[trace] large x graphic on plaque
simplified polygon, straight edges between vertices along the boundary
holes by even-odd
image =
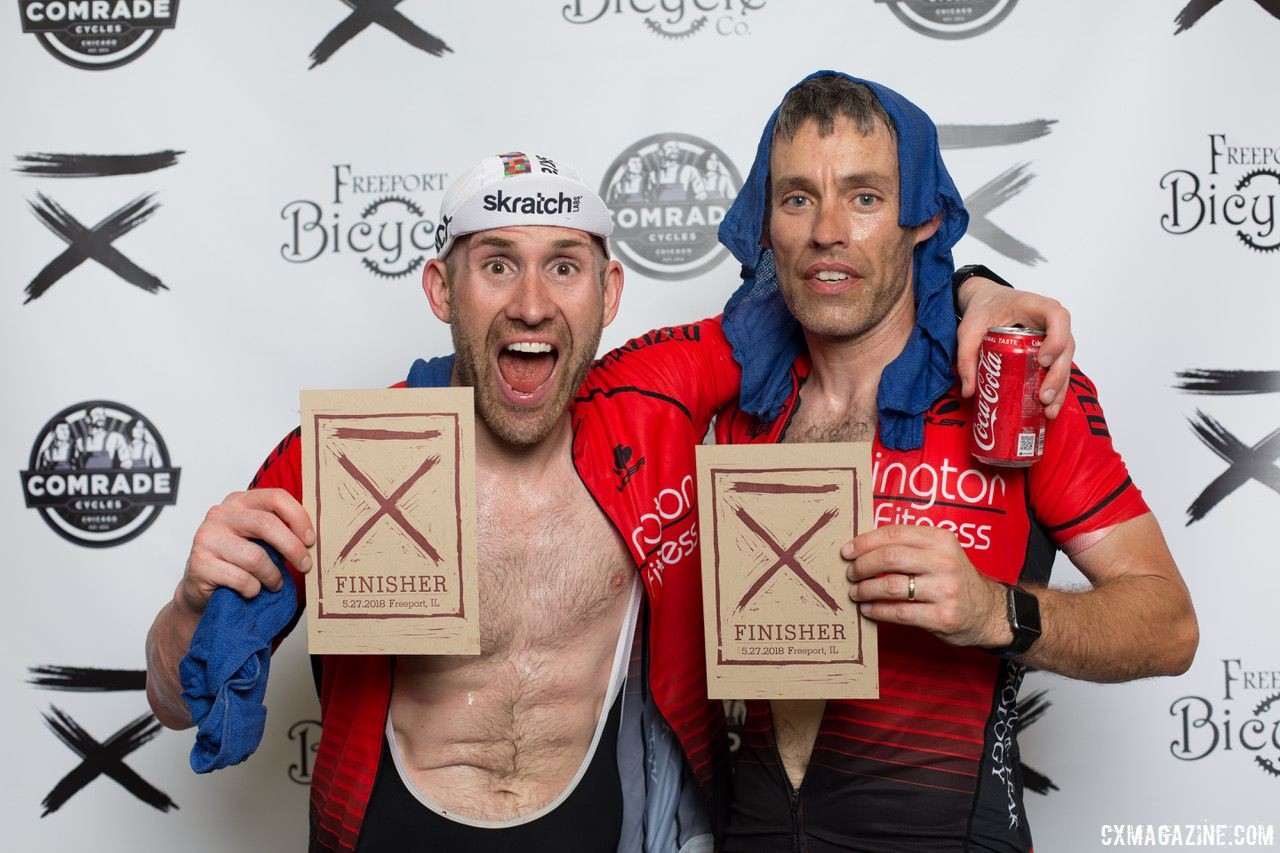
[[[442,562],[441,556],[423,534],[406,519],[397,506],[398,501],[409,491],[418,480],[441,461],[438,455],[427,457],[419,467],[398,487],[388,496],[382,495],[379,489],[355,465],[345,454],[338,454],[338,462],[354,481],[363,487],[379,507],[358,529],[339,552],[338,560],[344,560],[384,514],[394,520],[415,543],[437,564]],[[439,431],[414,431],[408,432],[351,428],[343,428],[336,431],[336,437],[345,439],[414,440],[431,439],[440,436]]]
[[[777,560],[756,579],[739,601],[736,609],[741,611],[782,567],[786,566],[834,612],[839,612],[839,606],[823,586],[806,571],[796,558],[796,554],[814,535],[839,514],[835,509],[828,509],[789,547],[784,549],[770,533],[740,505],[734,512],[745,526],[753,532],[772,549],[777,556]],[[811,493],[819,491],[834,491],[834,487],[791,486],[782,484],[768,484],[761,488],[752,483],[736,483],[735,491],[743,492],[767,490],[772,493]]]

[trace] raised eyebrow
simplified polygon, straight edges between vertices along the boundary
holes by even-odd
[[[486,236],[474,240],[472,245],[493,248],[510,251],[515,245],[514,241],[503,238],[491,236]]]
[[[785,176],[777,179],[772,188],[774,195],[780,197],[786,193],[798,190],[813,193],[815,190],[815,186],[811,180],[803,176]]]
[[[889,192],[897,189],[897,178],[880,172],[863,172],[847,175],[840,179],[841,186],[847,189],[851,188],[868,187],[884,192]]]
[[[572,249],[590,249],[591,245],[589,240],[581,238],[564,238],[554,241],[551,245],[552,250],[561,251]]]

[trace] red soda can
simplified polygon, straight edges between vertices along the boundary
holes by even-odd
[[[976,385],[971,451],[976,459],[989,465],[1007,467],[1025,467],[1033,464],[1043,456],[1046,418],[1038,396],[1045,371],[1036,360],[1045,332],[1014,327],[996,327],[988,329],[980,348]]]

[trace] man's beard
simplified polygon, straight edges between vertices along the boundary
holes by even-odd
[[[525,447],[535,445],[547,437],[565,413],[573,397],[584,381],[594,359],[603,327],[597,326],[592,335],[578,346],[567,329],[556,336],[556,384],[536,407],[526,409],[514,406],[503,397],[496,384],[503,381],[492,364],[491,355],[497,350],[496,342],[505,330],[493,326],[489,332],[489,340],[479,342],[461,330],[461,324],[455,322],[451,328],[456,357],[455,370],[459,384],[474,388],[476,413],[495,436],[508,444]]]

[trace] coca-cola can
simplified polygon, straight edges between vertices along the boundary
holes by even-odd
[[[1007,467],[1024,467],[1032,465],[1043,456],[1046,419],[1038,394],[1046,370],[1036,362],[1045,332],[1017,327],[996,327],[988,329],[980,348],[976,385],[971,450],[976,459],[989,465]]]

